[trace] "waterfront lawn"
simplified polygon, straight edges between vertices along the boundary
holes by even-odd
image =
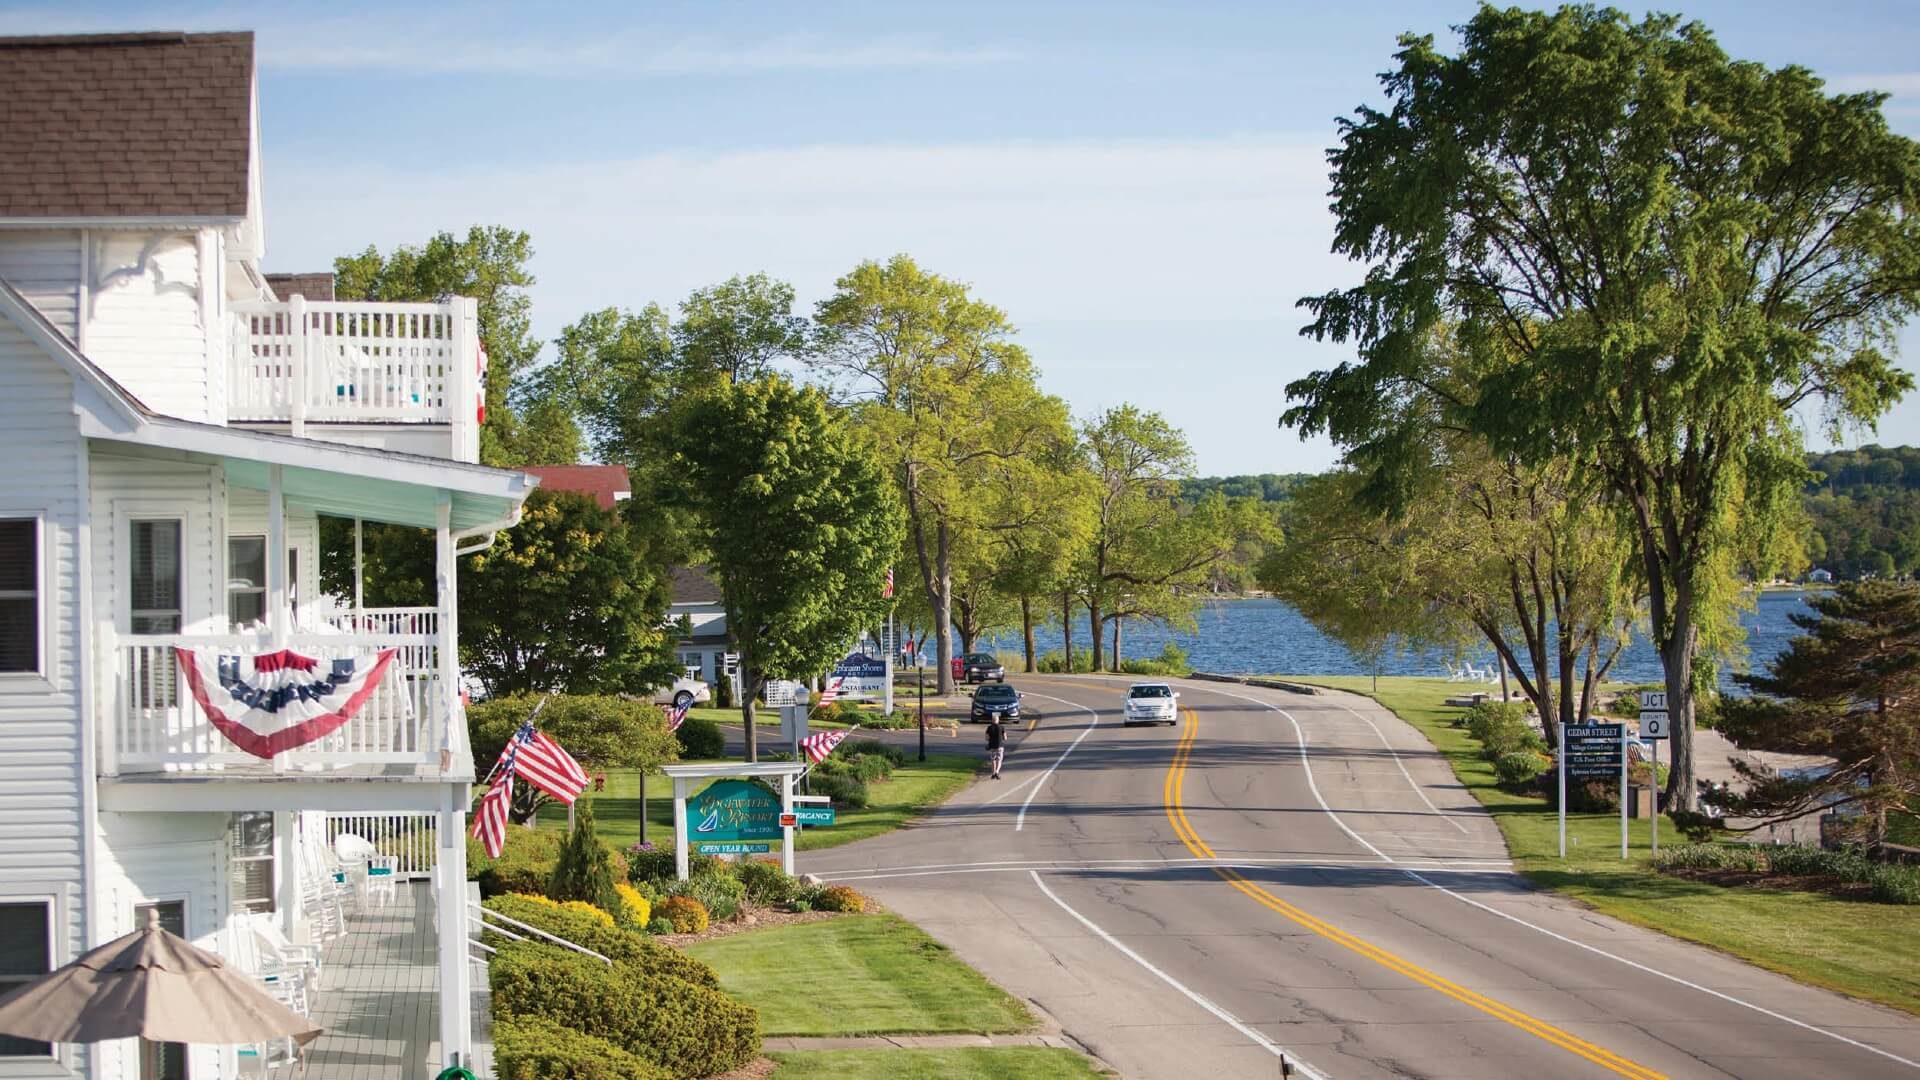
[[[1721,886],[1656,873],[1649,868],[1650,838],[1646,820],[1631,821],[1628,860],[1620,859],[1619,814],[1569,814],[1567,859],[1557,855],[1557,815],[1544,799],[1511,793],[1497,786],[1491,764],[1480,758],[1478,742],[1449,722],[1464,710],[1443,705],[1444,698],[1460,693],[1463,685],[1432,678],[1381,677],[1377,694],[1367,676],[1281,676],[1289,679],[1368,695],[1423,732],[1500,825],[1517,870],[1538,885],[1582,901],[1604,914],[1718,949],[1796,979],[1920,1015],[1920,907],[1853,901],[1813,892]],[[1683,840],[1663,814],[1660,838],[1668,845]]]
[[[1088,1059],[1072,1050],[1042,1047],[970,1047],[945,1049],[890,1049],[772,1053],[770,1057],[778,1063],[772,1080],[1074,1080],[1112,1075],[1095,1069]]]
[[[891,914],[878,913],[745,931],[687,945],[685,952],[714,968],[725,991],[759,1011],[763,1033],[769,1036],[849,1036],[915,1034],[994,1034],[1032,1029],[1036,1020],[1023,1004],[1004,992],[913,925]]]
[[[834,827],[803,829],[795,849],[802,852],[832,847],[892,831],[949,798],[975,776],[980,760],[974,756],[930,754],[926,763],[910,760],[893,770],[892,780],[869,785],[870,805],[862,810],[841,809]],[[596,835],[609,846],[624,848],[639,841],[638,771],[633,769],[608,769],[606,790],[582,796],[593,805]],[[653,775],[647,782],[648,840],[668,846],[672,840],[672,784],[664,775]],[[567,807],[550,803],[540,810],[538,827],[565,830]],[[776,840],[771,845],[777,851],[780,845]]]

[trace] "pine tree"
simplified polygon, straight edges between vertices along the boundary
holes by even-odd
[[[1826,807],[1860,812],[1870,844],[1885,839],[1889,811],[1920,812],[1920,584],[1869,581],[1842,585],[1833,593],[1807,601],[1819,614],[1789,616],[1806,631],[1772,662],[1769,674],[1735,676],[1738,682],[1755,693],[1753,698],[1725,700],[1721,730],[1740,748],[1825,756],[1836,760],[1831,770],[1799,770],[1786,776],[1769,768],[1736,761],[1735,767],[1750,786],[1728,806],[1735,813],[1773,823]]]
[[[625,910],[616,891],[610,853],[596,838],[591,803],[583,800],[578,804],[575,827],[563,844],[549,882],[548,894],[551,898],[562,902],[572,900],[584,901],[619,918]]]

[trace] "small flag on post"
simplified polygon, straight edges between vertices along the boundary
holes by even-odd
[[[572,805],[589,784],[588,778],[574,758],[549,737],[533,728],[531,722],[523,725],[516,736],[518,744],[512,765],[522,778],[563,804]]]
[[[501,773],[483,796],[474,818],[471,835],[481,841],[489,858],[498,858],[503,850],[512,796],[513,771],[509,768]]]
[[[821,732],[810,736],[800,742],[801,749],[809,760],[816,765],[826,759],[843,739],[844,740],[852,729],[843,729]]]
[[[663,704],[661,707],[665,716],[667,731],[672,734],[684,722],[691,708],[691,703],[684,705]]]

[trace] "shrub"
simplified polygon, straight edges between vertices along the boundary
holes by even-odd
[[[559,903],[559,907],[563,910],[572,911],[601,922],[606,926],[611,927],[617,924],[615,918],[610,912],[583,901],[570,900]]]
[[[495,1015],[515,1024],[531,1018],[554,1022],[606,1041],[681,1078],[703,1077],[732,1070],[752,1060],[759,1052],[758,1016],[751,1008],[713,989],[675,978],[650,974],[619,961],[610,966],[554,946],[516,943],[501,949],[488,966]]]
[[[1699,843],[1690,843],[1664,849],[1653,858],[1651,864],[1657,870],[1688,869],[1716,869],[1755,872],[1763,871],[1766,867],[1765,856],[1753,847],[1746,845],[1723,845]]]
[[[831,885],[820,889],[810,899],[813,908],[821,911],[851,913],[863,913],[866,906],[865,898],[851,887],[844,885]]]
[[[687,717],[675,732],[681,757],[688,759],[717,759],[725,756],[725,737],[719,726],[710,720],[697,717]]]
[[[676,934],[703,934],[709,926],[709,912],[697,899],[684,895],[675,895],[663,900],[655,909],[658,916],[667,920]]]
[[[853,777],[866,784],[884,781],[890,778],[893,766],[885,756],[877,755],[851,755],[849,759],[850,772]]]
[[[698,902],[713,920],[729,921],[738,916],[747,895],[747,886],[731,873],[717,873],[690,877],[687,881],[669,881],[662,886],[668,897],[688,897]]]
[[[1516,786],[1528,784],[1547,770],[1550,764],[1549,759],[1536,751],[1528,749],[1503,754],[1495,762],[1495,771],[1499,782],[1504,785]]]
[[[631,885],[625,882],[616,882],[615,890],[626,912],[627,918],[621,921],[632,927],[645,927],[650,920],[651,904],[649,900]]]
[[[866,783],[856,777],[843,772],[823,772],[817,767],[807,780],[812,793],[828,796],[836,805],[852,809],[864,809],[869,805],[870,797]]]
[[[717,976],[707,966],[679,951],[650,941],[640,933],[611,926],[541,898],[501,896],[486,900],[485,905],[489,910],[539,929],[652,975],[675,978],[710,988],[718,986]],[[511,941],[497,933],[487,935],[486,943],[498,949]]]
[[[477,841],[469,839],[469,876],[478,881],[484,896],[512,893],[543,894],[548,884],[563,838],[558,832],[511,827],[507,831],[503,849],[498,859],[488,858]]]
[[[722,670],[716,673],[716,681],[711,685],[713,707],[723,709],[732,709],[735,705],[733,698],[733,679]]]
[[[1066,659],[1062,652],[1056,650],[1043,653],[1037,660],[1038,669],[1044,673],[1060,673],[1069,671]],[[1072,671],[1092,671],[1091,653],[1089,649],[1076,648],[1072,650]]]
[[[862,714],[860,722],[863,727],[871,729],[892,730],[904,730],[917,727],[919,723],[917,713],[904,709],[896,709],[892,714],[883,714],[875,712]]]
[[[1870,872],[1867,880],[1873,898],[1879,902],[1902,904],[1920,904],[1920,871],[1912,867],[1889,864],[1876,864]]]
[[[1130,674],[1157,676],[1184,676],[1190,674],[1192,670],[1187,653],[1174,642],[1168,641],[1157,658],[1138,658],[1121,661],[1117,666],[1118,671]]]
[[[594,830],[594,821],[591,802],[583,800],[576,807],[576,826],[562,844],[546,890],[550,897],[564,901],[582,901],[604,912],[613,912],[621,906],[614,889],[615,881],[625,877],[625,866],[617,877],[613,867],[613,853],[597,840]]]
[[[743,887],[746,899],[757,905],[770,907],[785,905],[793,899],[799,884],[797,880],[785,873],[778,862],[762,860],[748,860],[735,865],[734,873]]]
[[[813,910],[811,901],[803,897],[796,897],[789,905],[792,911],[799,913],[805,913]]]
[[[860,720],[860,710],[852,704],[835,701],[816,705],[810,710],[809,721],[823,723],[854,723]]]
[[[1484,701],[1471,707],[1465,715],[1467,729],[1474,738],[1484,743],[1489,741],[1491,732],[1498,728],[1513,727],[1525,727],[1525,712],[1522,704],[1511,702]]]
[[[848,756],[871,756],[875,755],[883,757],[894,767],[904,766],[907,759],[907,751],[875,739],[848,739],[841,744],[840,751]]]
[[[1711,839],[1715,828],[1714,819],[1705,813],[1696,811],[1674,810],[1667,812],[1674,826],[1691,842],[1703,844]]]
[[[654,916],[647,925],[648,932],[659,935],[675,934],[673,923],[665,917]]]
[[[610,1041],[579,1032],[544,1018],[530,1016],[498,1021],[492,1027],[496,1075],[501,1080],[669,1080],[673,1074],[646,1060],[634,1056]]]

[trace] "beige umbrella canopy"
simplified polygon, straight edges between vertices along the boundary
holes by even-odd
[[[102,946],[0,1000],[0,1033],[47,1043],[86,1043],[140,1036],[153,1041],[202,1044],[247,1044],[291,1037],[303,1043],[317,1036],[321,1029],[265,992],[254,979],[227,966],[221,957],[195,947],[150,921],[147,927]]]

